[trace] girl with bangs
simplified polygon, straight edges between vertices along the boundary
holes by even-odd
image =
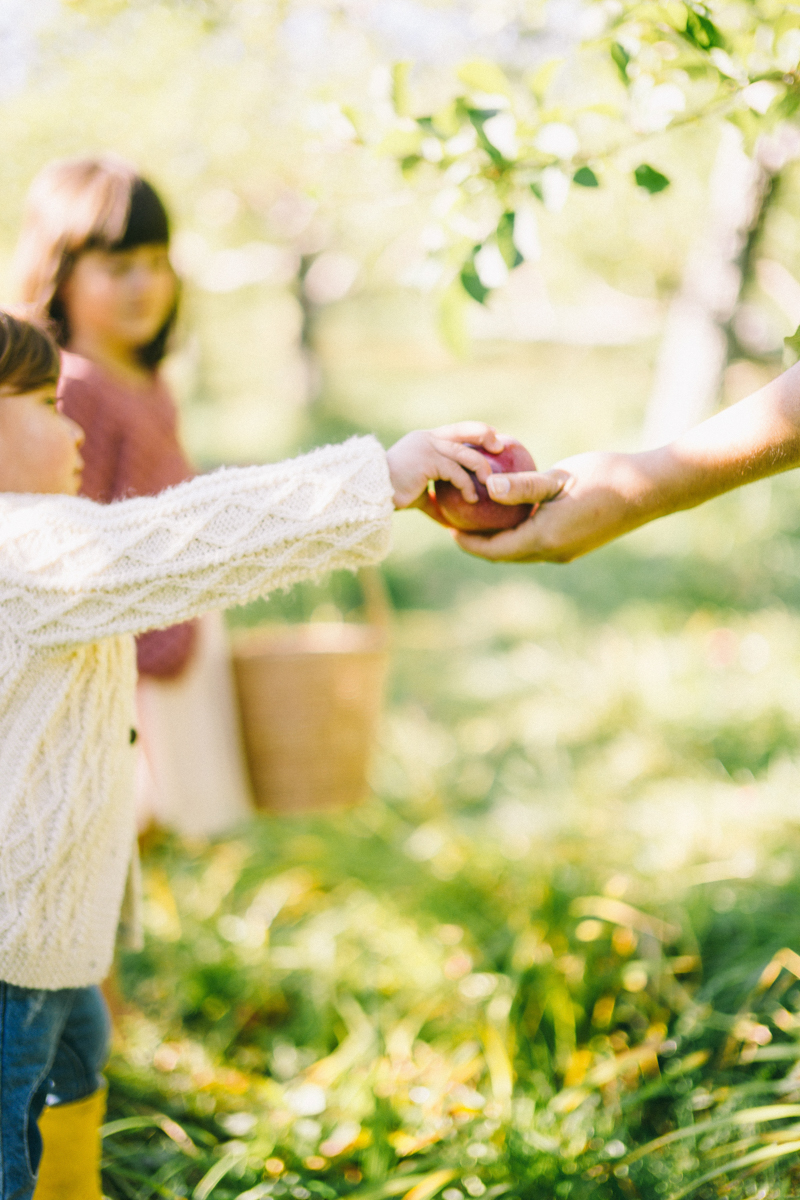
[[[160,195],[129,163],[113,156],[54,161],[41,172],[31,187],[17,258],[22,301],[38,317],[48,319],[63,350],[59,398],[61,410],[85,430],[83,495],[103,503],[138,495],[154,495],[190,478],[194,473],[178,438],[176,406],[159,371],[178,312],[179,284],[169,260],[170,221]],[[187,835],[215,835],[248,816],[251,806],[223,619],[216,613],[163,630],[148,631],[137,638],[138,708],[141,743],[138,766],[138,804],[140,827],[153,820]]]

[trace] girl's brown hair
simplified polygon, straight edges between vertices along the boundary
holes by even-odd
[[[45,329],[33,322],[19,318],[0,310],[0,391],[20,394],[36,391],[49,385],[56,385],[59,376],[60,366],[59,350],[53,339]]]
[[[154,188],[125,159],[110,155],[53,161],[39,173],[30,189],[16,260],[22,301],[38,318],[49,321],[60,345],[67,346],[71,334],[66,310],[62,297],[63,287],[81,253],[93,248],[111,252],[128,250],[143,245],[169,243],[170,231],[168,213]],[[177,291],[176,301],[165,322],[153,340],[137,350],[142,365],[153,370],[166,354],[168,337],[177,316]]]

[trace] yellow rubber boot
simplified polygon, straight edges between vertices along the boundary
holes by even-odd
[[[105,1114],[106,1090],[102,1088],[83,1100],[67,1104],[45,1107],[39,1119],[38,1124],[43,1142],[43,1151],[33,1200],[102,1200],[100,1173],[100,1128]]]

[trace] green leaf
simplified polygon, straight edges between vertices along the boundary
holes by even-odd
[[[709,18],[692,8],[687,8],[686,25],[682,35],[698,49],[706,51],[716,47],[724,47],[724,40],[719,30]]]
[[[354,105],[343,104],[341,107],[342,114],[351,124],[356,135],[356,140],[363,145],[363,124],[360,111]]]
[[[791,336],[784,338],[783,363],[785,368],[792,366],[800,360],[800,325]]]
[[[502,167],[508,163],[502,154],[489,140],[485,135],[483,127],[486,122],[498,113],[499,109],[478,109],[469,107],[466,111],[470,121],[477,132],[481,148],[488,154],[495,166]]]
[[[414,168],[418,163],[422,161],[421,156],[417,155],[409,155],[409,156],[402,158],[400,163],[401,168],[404,173]]]
[[[648,164],[641,164],[634,170],[634,177],[637,185],[652,194],[660,193],[671,184],[669,178]]]
[[[457,134],[461,126],[462,116],[456,102],[451,102],[434,113],[431,118],[434,131],[440,137],[448,138]]]
[[[467,294],[483,305],[490,290],[480,280],[474,262],[475,254],[482,248],[478,245],[474,247],[470,257],[464,265],[460,274],[461,283]]]
[[[491,118],[497,115],[500,110],[496,108],[484,109],[480,109],[473,107],[468,107],[466,110],[470,120],[476,128],[482,131],[483,124]]]
[[[800,91],[795,87],[787,90],[783,97],[778,101],[773,110],[774,115],[779,119],[790,119],[794,117],[800,105]]]
[[[556,57],[544,63],[533,75],[529,80],[529,88],[539,103],[543,103],[546,94],[558,71],[565,61],[563,57]]]
[[[658,4],[654,14],[658,20],[662,21],[677,32],[682,32],[685,26],[686,20],[686,5],[678,0],[665,0],[665,2]]]
[[[751,156],[759,137],[764,131],[764,118],[748,108],[741,107],[729,113],[726,119],[741,131],[745,153]]]
[[[627,68],[630,61],[630,55],[621,44],[614,42],[611,47],[611,57],[618,69],[620,75],[623,81],[626,85],[630,82],[628,77]]]
[[[422,139],[421,132],[416,130],[392,129],[379,144],[376,149],[381,155],[396,158],[401,160],[418,154]]]
[[[477,59],[463,64],[458,70],[458,78],[469,87],[488,94],[497,93],[504,95],[510,95],[510,84],[502,69],[494,62],[487,59]]]
[[[595,188],[599,187],[599,181],[594,171],[587,166],[583,166],[576,171],[573,177],[573,182],[578,185],[587,188]]]
[[[395,64],[392,69],[392,101],[396,112],[401,116],[407,116],[410,108],[408,82],[412,64],[408,61],[402,61]]]
[[[468,341],[465,317],[465,310],[468,302],[465,293],[467,289],[462,277],[461,282],[455,282],[448,287],[441,297],[439,307],[439,332],[446,346],[458,357],[463,357],[466,352]]]
[[[512,269],[521,264],[524,259],[513,241],[515,216],[514,211],[506,211],[501,218],[496,231],[496,238],[499,250],[507,266]]]

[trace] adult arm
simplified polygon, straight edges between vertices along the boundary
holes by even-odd
[[[471,554],[497,561],[570,561],[641,525],[672,512],[692,508],[724,492],[800,465],[800,364],[796,365],[759,391],[709,419],[662,448],[638,453],[588,453],[565,459],[549,471],[492,476],[487,485],[492,497],[502,503],[542,502],[541,507],[518,528],[488,538],[460,533],[456,541]]]

